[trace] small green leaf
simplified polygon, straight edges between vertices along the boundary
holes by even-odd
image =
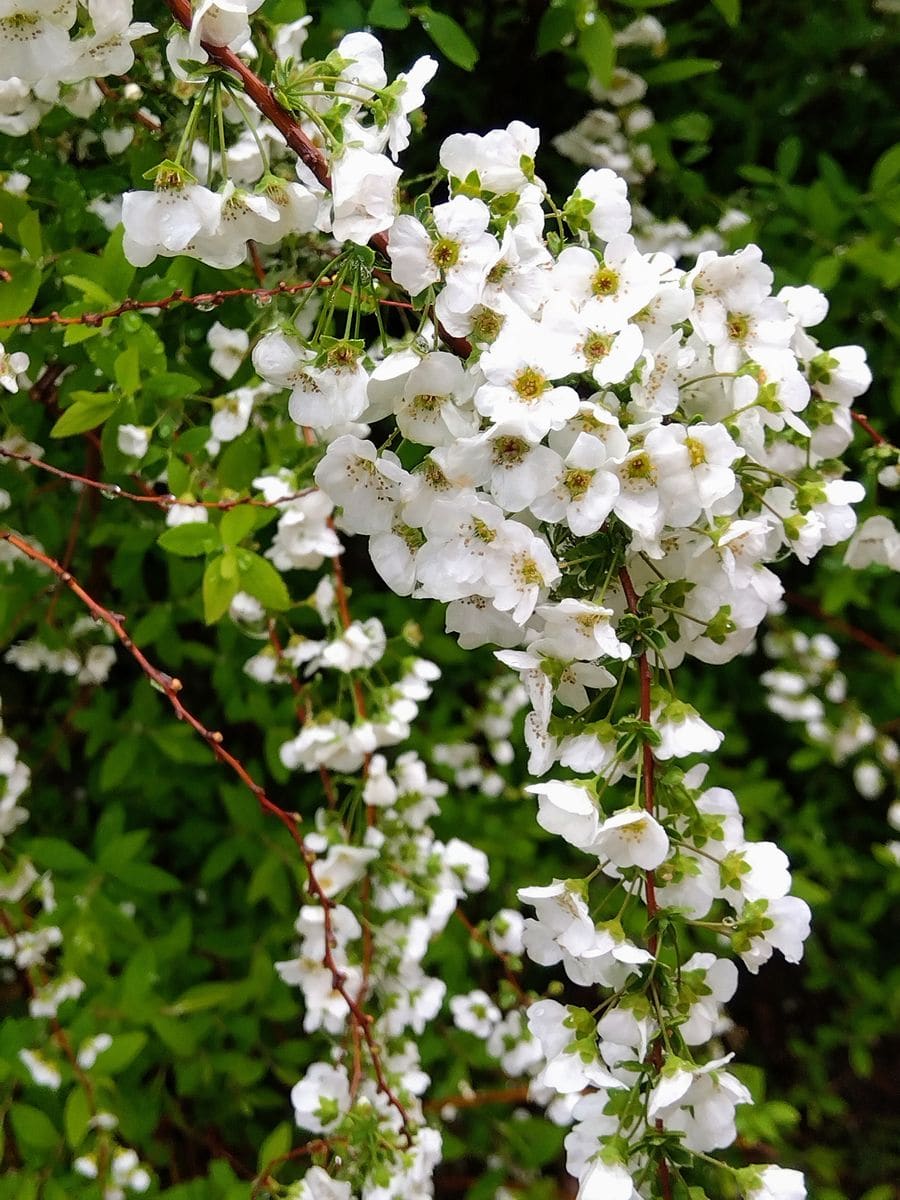
[[[408,12],[400,0],[372,0],[368,14],[368,22],[375,27],[403,30],[409,25],[410,17]]]
[[[205,620],[208,625],[214,623],[226,613],[233,598],[240,586],[236,565],[230,555],[223,554],[212,559],[207,565],[203,576],[202,587]]]
[[[240,983],[223,981],[197,984],[189,989],[166,1010],[171,1015],[184,1015],[212,1008],[229,1008],[240,1007],[246,996],[246,988]]]
[[[291,1122],[285,1121],[277,1126],[263,1142],[259,1150],[258,1163],[258,1169],[261,1173],[263,1168],[274,1160],[280,1158],[288,1153],[291,1148],[293,1136]]]
[[[91,430],[104,422],[112,415],[120,401],[120,397],[106,393],[97,393],[77,392],[73,394],[79,397],[61,416],[50,431],[50,436],[54,438],[63,438]]]
[[[875,192],[881,191],[886,189],[900,178],[900,141],[889,148],[878,158],[872,170],[869,181],[871,190]]]
[[[78,274],[68,274],[63,277],[63,282],[80,292],[86,299],[106,308],[113,307],[114,299],[102,285],[94,280]]]
[[[82,1087],[76,1086],[70,1092],[67,1098],[64,1110],[64,1127],[66,1140],[70,1148],[74,1150],[80,1145],[86,1135],[91,1114],[87,1097]]]
[[[655,85],[677,83],[704,74],[718,70],[721,64],[718,60],[699,58],[688,58],[664,63],[643,72],[648,84]]]
[[[580,31],[578,39],[578,48],[581,56],[591,73],[603,87],[609,87],[611,83],[615,64],[615,47],[612,27],[607,17],[599,12],[594,12],[593,21]]]
[[[90,870],[92,866],[91,862],[81,851],[62,839],[50,837],[32,838],[28,846],[29,853],[39,865],[60,872],[74,872]]]
[[[144,829],[130,831],[117,836],[104,845],[97,858],[97,866],[103,870],[109,870],[114,867],[120,868],[133,859],[140,851],[146,843],[149,831]]]
[[[728,25],[733,28],[739,24],[741,15],[741,0],[711,0],[714,7],[718,10],[725,20]]]
[[[536,45],[536,51],[539,56],[562,48],[564,39],[576,29],[574,8],[570,3],[552,5],[544,11],[539,24]]]
[[[118,879],[124,884],[137,891],[158,894],[180,890],[181,882],[175,876],[151,863],[137,862],[115,864],[107,868],[108,873]]]
[[[290,607],[291,601],[285,582],[272,564],[260,556],[249,552],[243,552],[240,561],[240,587],[261,602],[266,608],[278,611],[283,611]]]
[[[104,1051],[98,1055],[93,1069],[98,1074],[113,1075],[125,1069],[137,1056],[146,1044],[147,1040],[147,1034],[141,1031],[130,1031],[113,1037],[112,1044]]]
[[[8,278],[4,278],[0,284],[0,320],[8,320],[24,315],[29,312],[40,288],[42,275],[40,269],[20,258],[15,258],[12,262],[4,256],[3,268]]]
[[[219,532],[216,527],[206,522],[191,522],[166,529],[157,540],[159,545],[168,552],[183,557],[198,557],[218,548],[221,543]]]
[[[143,394],[146,398],[155,402],[163,402],[184,399],[197,393],[201,385],[199,381],[190,376],[178,373],[170,372],[148,378],[144,384]]]
[[[22,1103],[12,1105],[10,1115],[13,1131],[18,1142],[37,1149],[44,1150],[52,1148],[59,1141],[60,1135],[48,1116],[38,1108]]]
[[[466,71],[471,71],[478,59],[478,50],[463,28],[451,17],[428,8],[419,8],[414,11],[425,31],[440,51],[448,60]]]
[[[42,258],[43,251],[40,220],[37,212],[30,210],[18,224],[18,239],[33,261]]]
[[[139,390],[141,380],[139,355],[136,347],[130,346],[121,353],[115,360],[114,369],[116,382],[125,395],[132,396]]]
[[[249,534],[257,525],[256,511],[252,506],[246,505],[236,507],[225,512],[221,522],[220,531],[222,543],[227,546],[235,546]]]

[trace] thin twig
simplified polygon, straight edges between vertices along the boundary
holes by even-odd
[[[95,618],[105,623],[135,660],[144,674],[157,689],[163,693],[175,712],[176,718],[191,726],[210,748],[216,758],[234,772],[264,810],[276,817],[285,827],[298,849],[306,868],[308,889],[322,904],[324,944],[323,965],[330,971],[334,988],[342,998],[367,1047],[377,1088],[400,1116],[402,1129],[408,1144],[412,1143],[412,1130],[406,1109],[387,1081],[381,1060],[381,1053],[372,1031],[373,1019],[346,987],[346,975],[335,959],[332,947],[336,942],[331,915],[333,904],[315,875],[316,856],[306,845],[298,829],[301,816],[286,811],[272,801],[238,758],[224,747],[222,732],[209,730],[185,705],[181,699],[182,681],[156,668],[135,644],[125,629],[122,618],[94,599],[70,572],[59,563],[10,530],[0,530],[0,541],[6,541],[32,560],[40,563],[58,577],[88,609]]]
[[[651,816],[655,816],[655,762],[649,741],[645,740],[643,744],[642,774],[645,809]],[[651,672],[646,647],[643,647],[638,659],[640,699],[640,721],[649,724],[651,713]],[[635,617],[639,616],[639,599],[627,569],[623,565],[618,574],[629,612]],[[660,909],[656,898],[655,875],[654,870],[647,870],[645,874],[646,888],[646,905],[648,917],[652,923]],[[663,1200],[671,1200],[671,1176],[667,1159],[663,1156],[659,1159],[657,1171]],[[648,1058],[657,1072],[661,1071],[663,1055],[662,1037],[657,1037],[649,1051]],[[659,949],[657,933],[655,929],[647,937],[648,949],[656,959]],[[659,1118],[656,1122],[657,1130],[663,1130],[663,1123]]]
[[[126,499],[133,502],[149,504],[168,509],[176,505],[183,507],[201,507],[207,509],[224,511],[243,506],[263,508],[271,508],[316,492],[316,487],[306,488],[271,501],[250,497],[213,501],[179,499],[171,494],[160,495],[132,493],[116,485],[64,470],[35,457],[12,451],[0,447],[0,456],[22,462],[74,483],[100,491],[111,499]]]

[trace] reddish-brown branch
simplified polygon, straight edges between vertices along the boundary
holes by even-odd
[[[162,125],[156,118],[141,109],[137,109],[128,114],[134,122],[141,125],[150,132],[157,133],[161,131]],[[94,81],[102,95],[107,99],[113,101],[117,101],[121,99],[103,78],[96,78]]]
[[[68,1060],[75,1076],[85,1095],[91,1115],[96,1115],[96,1104],[93,1083],[80,1065],[67,1033],[55,1016],[50,1021],[53,1039]],[[0,922],[14,946],[17,946],[18,931],[4,909],[0,906]],[[20,972],[29,995],[33,999],[37,999],[37,989],[29,969],[21,967]],[[48,981],[38,965],[35,969],[41,973],[41,985],[45,986]]]
[[[332,182],[325,155],[311,142],[291,112],[283,107],[268,86],[232,51],[226,47],[213,45],[203,42],[203,47],[210,57],[239,78],[247,95],[266,118],[279,130],[288,145],[324,187],[331,191]],[[166,4],[177,21],[187,29],[191,29],[192,15],[190,0],[166,0]],[[464,358],[468,358],[472,348],[467,340],[450,334],[437,323],[438,330],[443,341],[453,352]],[[370,240],[369,245],[384,257],[390,258],[387,233],[377,233]]]
[[[304,687],[300,682],[292,665],[287,660],[276,627],[275,620],[270,620],[268,628],[269,640],[278,662],[292,689],[295,699],[295,710],[298,726],[302,727],[309,719],[311,712],[311,706]],[[337,801],[330,773],[324,764],[320,764],[319,773],[329,809],[336,808]]]
[[[409,1143],[413,1137],[406,1109],[387,1082],[379,1048],[372,1032],[373,1017],[365,1012],[359,999],[353,996],[346,985],[346,976],[334,957],[333,947],[336,943],[331,915],[333,904],[315,875],[315,854],[308,849],[297,827],[301,819],[298,813],[289,813],[273,802],[239,759],[224,747],[222,732],[209,730],[184,704],[181,698],[183,682],[154,667],[124,629],[123,619],[95,600],[63,566],[12,531],[0,529],[0,538],[49,570],[78,597],[95,618],[105,623],[136,662],[146,677],[166,697],[177,717],[193,728],[209,747],[216,758],[230,769],[253,795],[262,808],[277,818],[285,827],[297,847],[306,868],[308,889],[320,902],[323,910],[324,964],[331,974],[334,988],[346,1003],[350,1016],[366,1045],[377,1087],[400,1116],[403,1131]]]
[[[253,239],[247,241],[247,246],[255,276],[260,287],[264,287],[265,283],[265,268],[258,247]]]
[[[172,494],[160,495],[129,492],[116,485],[61,469],[37,458],[0,447],[0,457],[17,460],[71,482],[105,493],[108,498],[121,499],[168,508],[175,506],[196,507],[224,511],[243,506],[270,508],[312,493],[318,489],[313,487],[304,489],[272,501],[249,497],[214,501],[192,500],[180,500]]]
[[[490,951],[501,963],[505,977],[512,987],[521,1003],[526,1004],[530,1003],[529,997],[516,975],[509,966],[507,955],[497,950],[490,941],[469,919],[461,909],[457,908],[455,912],[456,917],[464,926],[475,941]]]
[[[650,815],[655,815],[655,762],[650,743],[645,740],[643,746],[642,777],[645,809]],[[646,649],[642,649],[638,659],[640,706],[640,721],[649,724],[651,712],[651,672]],[[624,592],[628,609],[633,616],[639,616],[639,599],[627,569],[623,566],[619,572],[619,579]],[[649,919],[653,921],[659,910],[655,889],[655,872],[650,870],[645,872],[646,892],[646,906]],[[658,1164],[658,1176],[663,1200],[671,1200],[671,1181],[669,1165],[665,1157],[661,1157]],[[648,1058],[658,1072],[662,1067],[663,1048],[661,1038],[657,1037],[650,1049]],[[658,935],[654,929],[647,938],[648,950],[656,957],[659,951]],[[657,1120],[656,1126],[659,1131],[663,1128],[662,1120]]]
[[[827,625],[883,657],[892,660],[897,658],[897,652],[889,646],[864,630],[824,611],[816,601],[797,593],[787,592],[784,596],[785,601],[792,606],[802,609]]]
[[[51,325],[68,326],[72,325],[101,326],[104,321],[131,312],[163,310],[179,304],[203,307],[220,305],[233,298],[250,297],[265,300],[281,295],[290,295],[315,287],[329,287],[333,282],[329,277],[317,280],[290,284],[283,281],[273,287],[220,289],[212,292],[185,295],[181,289],[177,289],[170,294],[157,300],[139,300],[129,297],[113,308],[104,311],[84,313],[76,316],[63,316],[56,310],[46,315],[27,314],[19,317],[0,320],[0,328],[27,326],[33,327]]]
[[[873,427],[869,421],[868,417],[859,411],[850,409],[850,414],[855,423],[870,437],[874,444],[879,445],[884,445],[889,444],[888,440]]]
[[[529,1085],[519,1085],[502,1089],[488,1090],[457,1095],[449,1097],[430,1099],[424,1103],[425,1110],[440,1110],[447,1106],[459,1109],[474,1108],[494,1104],[519,1104],[527,1102],[529,1098]]]

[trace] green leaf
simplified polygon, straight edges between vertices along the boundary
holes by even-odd
[[[266,1165],[288,1153],[291,1148],[293,1137],[291,1122],[285,1121],[277,1126],[263,1142],[259,1150],[258,1163],[258,1169],[261,1173]]]
[[[877,160],[870,175],[869,186],[873,192],[885,190],[900,177],[900,141],[885,151]]]
[[[579,53],[593,76],[604,87],[609,87],[611,83],[615,64],[615,47],[612,27],[607,17],[599,12],[595,12],[593,21],[580,31],[578,39]]]
[[[725,20],[728,25],[733,28],[739,24],[741,15],[741,0],[711,0],[714,7],[718,10]]]
[[[1,264],[8,278],[3,278],[0,284],[0,320],[12,319],[29,313],[40,288],[42,276],[41,269],[16,256],[12,261],[5,254]]]
[[[28,1104],[17,1103],[9,1110],[13,1131],[17,1140],[25,1145],[42,1150],[50,1149],[59,1142],[60,1135],[50,1119],[43,1111]]]
[[[800,138],[795,135],[787,138],[780,144],[776,153],[775,166],[778,173],[785,180],[791,180],[795,174],[802,158],[803,144]]]
[[[58,838],[48,837],[39,837],[31,839],[28,847],[29,853],[39,865],[60,872],[77,872],[90,870],[92,866],[90,859],[68,842]]]
[[[115,378],[119,387],[125,395],[132,396],[139,390],[141,381],[139,355],[136,347],[130,346],[116,358],[114,366]]]
[[[105,757],[100,769],[99,784],[101,791],[111,791],[120,785],[128,775],[134,765],[143,741],[138,737],[125,737],[113,744]]]
[[[368,14],[368,22],[375,27],[403,30],[410,24],[410,16],[403,4],[398,0],[372,0]]]
[[[478,59],[478,50],[463,28],[451,17],[428,8],[419,8],[414,11],[425,31],[440,51],[448,60],[466,71],[471,71]]]
[[[114,867],[121,868],[138,854],[147,841],[149,830],[145,829],[139,829],[120,834],[104,845],[97,858],[97,866],[103,870],[108,870]]]
[[[197,393],[201,386],[199,381],[190,376],[173,372],[169,372],[148,378],[144,383],[143,392],[144,397],[156,403],[185,399]]]
[[[127,296],[137,270],[126,258],[122,248],[125,228],[120,224],[112,232],[99,260],[100,268],[98,273],[115,299],[120,300]]]
[[[644,71],[644,76],[649,85],[658,85],[676,83],[704,74],[716,71],[722,64],[717,60],[702,58],[689,58],[664,63]]]
[[[63,276],[63,282],[80,292],[87,300],[91,301],[104,308],[110,308],[115,304],[114,299],[102,285],[94,280],[78,274],[68,274]]]
[[[87,1132],[91,1113],[87,1097],[82,1087],[76,1086],[69,1092],[64,1109],[64,1126],[66,1141],[71,1149],[76,1149],[83,1140]]]
[[[137,891],[158,894],[180,890],[183,885],[175,876],[151,863],[132,863],[114,864],[107,868],[108,873],[118,879],[124,884]]]
[[[182,724],[167,724],[161,728],[153,730],[150,735],[153,741],[166,756],[174,762],[204,766],[209,764],[211,751],[204,740],[191,728]]]
[[[18,224],[18,238],[22,246],[33,260],[41,259],[43,252],[40,218],[37,212],[30,209]]]
[[[130,1031],[113,1037],[112,1044],[104,1051],[98,1055],[93,1070],[98,1074],[113,1075],[126,1068],[137,1056],[147,1043],[147,1035],[142,1031]]]
[[[241,587],[234,559],[230,554],[222,554],[212,559],[207,565],[203,575],[202,590],[205,620],[207,624],[215,623],[226,613],[233,597]]]
[[[539,56],[562,48],[564,39],[575,30],[576,26],[574,9],[570,3],[552,5],[544,11],[539,24],[536,43],[536,52]]]
[[[244,505],[226,511],[223,516],[220,527],[220,531],[222,543],[227,546],[235,546],[257,527],[257,514],[253,506]]]
[[[291,601],[285,582],[273,565],[265,559],[254,553],[243,551],[240,558],[240,584],[242,589],[258,600],[267,608],[276,611],[283,611],[291,606]]]
[[[106,421],[114,412],[120,401],[120,397],[106,393],[75,392],[76,400],[61,416],[50,431],[50,436],[54,438],[63,438],[91,430]]]
[[[184,557],[197,557],[219,548],[221,541],[218,528],[206,522],[191,522],[166,529],[157,540],[158,545],[169,553]]]
[[[236,1008],[243,1004],[247,996],[246,983],[222,981],[197,984],[190,988],[166,1010],[171,1015],[184,1015],[213,1008]]]

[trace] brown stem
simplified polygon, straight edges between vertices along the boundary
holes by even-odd
[[[167,509],[175,505],[225,511],[242,506],[270,508],[315,492],[317,489],[313,487],[301,490],[272,501],[268,501],[250,497],[215,501],[191,500],[180,500],[172,494],[160,495],[128,492],[116,485],[61,469],[37,458],[0,447],[0,457],[17,460],[66,480],[103,492],[110,498],[125,499],[138,503],[144,503]]]
[[[850,413],[851,417],[862,430],[870,437],[874,444],[879,445],[883,445],[890,444],[887,439],[874,428],[869,421],[868,417],[859,411],[850,409]]]
[[[222,732],[209,730],[184,704],[181,698],[182,682],[155,667],[134,643],[124,628],[123,619],[95,600],[62,565],[10,530],[0,530],[0,537],[29,558],[42,564],[73,592],[96,618],[108,626],[154,686],[165,695],[177,718],[191,726],[208,745],[216,758],[231,769],[254,796],[262,808],[277,818],[285,827],[297,847],[306,869],[308,889],[322,904],[325,949],[322,962],[331,974],[334,987],[346,1003],[352,1021],[357,1027],[367,1047],[377,1087],[400,1116],[401,1126],[408,1143],[412,1142],[412,1131],[406,1109],[389,1085],[382,1066],[380,1050],[372,1032],[373,1019],[346,987],[346,976],[334,958],[332,947],[335,943],[332,919],[332,902],[315,875],[315,855],[306,845],[298,829],[301,818],[297,813],[289,813],[273,802],[239,759],[224,747]]]
[[[216,46],[203,42],[203,47],[212,60],[234,73],[240,80],[247,95],[266,118],[279,130],[288,145],[324,187],[331,192],[332,182],[325,155],[310,141],[293,115],[279,103],[272,91],[235,53],[226,47]],[[175,18],[186,29],[191,29],[192,17],[190,0],[164,0]],[[452,351],[466,359],[471,352],[471,344],[465,339],[452,336],[437,322],[437,328],[442,340]],[[369,243],[378,253],[389,259],[388,236],[384,232],[373,235]]]
[[[890,660],[897,658],[896,651],[864,630],[824,611],[816,601],[797,593],[787,592],[784,596],[785,601],[792,606],[802,609],[832,628],[844,634],[875,653]]]
[[[655,813],[655,762],[650,743],[644,740],[643,749],[642,773],[645,810],[652,815]],[[638,659],[640,698],[640,720],[649,724],[651,712],[651,672],[646,649],[642,649]],[[623,566],[619,572],[619,579],[624,592],[629,612],[635,617],[639,616],[638,597],[627,569]],[[645,872],[646,890],[646,906],[649,919],[653,921],[659,910],[655,888],[655,872],[650,870]],[[671,1200],[671,1180],[669,1166],[665,1157],[661,1157],[658,1164],[658,1177],[663,1200]],[[648,1058],[658,1073],[662,1067],[663,1049],[661,1036],[651,1046]],[[647,938],[648,948],[655,958],[659,949],[657,932],[653,931]],[[656,1120],[656,1129],[663,1130],[663,1121]]]
[[[490,951],[501,963],[505,977],[512,987],[521,1003],[526,1004],[530,1003],[530,998],[517,977],[508,964],[508,956],[495,948],[490,941],[469,919],[461,909],[457,908],[455,912],[456,917],[464,926],[475,941]]]

